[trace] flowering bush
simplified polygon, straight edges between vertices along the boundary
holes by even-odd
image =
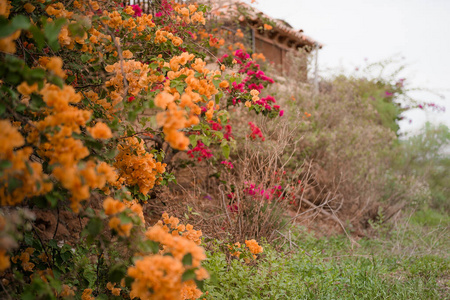
[[[282,114],[278,106],[269,106],[275,100],[269,96],[260,99],[260,91],[274,81],[265,75],[245,51],[235,51],[234,56],[239,59],[239,72],[231,74],[225,71],[234,64],[219,63],[216,70],[205,67],[210,60],[202,49],[217,49],[224,45],[223,39],[206,32],[205,6],[174,3],[163,0],[160,4],[150,3],[155,15],[145,14],[139,5],[123,6],[121,2],[73,1],[66,3],[35,0],[31,1],[1,1],[0,8],[0,78],[0,204],[0,271],[6,293],[14,297],[29,297],[33,295],[54,299],[64,297],[91,299],[104,295],[148,299],[197,299],[204,293],[199,289],[208,274],[200,263],[206,258],[201,247],[201,232],[193,230],[191,225],[180,225],[178,219],[163,214],[163,221],[148,229],[144,204],[151,200],[150,191],[173,180],[173,175],[166,172],[174,152],[185,151],[199,161],[215,157],[221,158],[222,165],[229,170],[234,166],[227,160],[235,144],[229,119],[233,116],[228,110],[229,104],[242,99],[251,110],[273,117]],[[63,225],[62,218],[74,224]],[[49,233],[47,222],[54,226]]]

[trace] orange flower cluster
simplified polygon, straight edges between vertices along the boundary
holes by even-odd
[[[131,232],[132,227],[133,229],[133,225],[134,224],[130,223],[123,224],[118,217],[112,217],[109,222],[108,224],[111,229],[116,231],[119,235],[125,237],[129,237]]]
[[[39,63],[43,68],[51,71],[56,75],[62,78],[65,78],[66,76],[65,72],[62,70],[63,64],[63,60],[59,57],[49,57],[43,56],[39,58]]]
[[[112,119],[113,118],[112,114],[119,110],[116,106],[116,109],[115,106],[122,102],[122,97],[118,97],[111,103],[106,98],[100,99],[98,95],[98,94],[93,91],[87,91],[85,94],[87,98],[88,98],[94,103],[101,106],[108,114],[109,112],[108,118]]]
[[[259,59],[265,62],[266,60],[266,59],[263,53],[253,53],[252,55],[252,59],[255,60]]]
[[[169,32],[162,30],[157,30],[155,34],[155,40],[154,38],[155,43],[163,43],[167,41],[167,39],[170,39],[171,40],[173,45],[177,47],[181,45],[183,42],[183,40]],[[150,37],[152,36],[148,36],[148,39],[152,38]]]
[[[255,256],[252,257],[256,258],[256,256],[255,255],[263,252],[263,248],[256,242],[257,241],[253,239],[251,240],[246,240],[245,243],[248,248],[249,248],[250,252]]]
[[[238,242],[237,242],[233,245],[228,245],[229,250],[232,251],[231,254],[231,256],[236,256],[234,257],[240,258],[240,256],[242,252],[235,249],[239,249],[241,248],[241,244]]]
[[[147,230],[146,237],[150,240],[155,241],[160,243],[163,247],[162,253],[171,253],[173,257],[181,261],[186,254],[190,253],[192,256],[192,268],[200,268],[198,273],[199,273],[198,280],[205,279],[204,275],[206,270],[200,267],[201,262],[206,258],[203,248],[198,246],[196,242],[190,240],[186,237],[172,234],[169,233],[160,226],[156,225]]]
[[[95,297],[91,296],[91,295],[93,291],[92,289],[85,289],[82,294],[81,299],[84,300],[95,300]]]
[[[113,183],[118,179],[114,169],[106,163],[97,164],[91,160],[79,167],[80,161],[89,155],[89,151],[84,145],[82,141],[73,137],[71,133],[81,133],[80,126],[86,126],[87,121],[90,119],[91,113],[80,109],[70,104],[77,103],[81,100],[81,96],[75,92],[71,86],[65,86],[61,89],[55,85],[49,84],[45,84],[42,90],[38,91],[42,96],[48,108],[42,114],[46,116],[41,120],[34,123],[34,127],[30,127],[31,132],[28,136],[27,141],[38,146],[38,154],[49,159],[49,165],[56,165],[51,174],[61,182],[62,186],[71,192],[72,196],[70,200],[72,209],[77,212],[80,205],[80,201],[87,200],[90,194],[90,189],[98,188],[101,189],[105,187],[106,183]],[[88,129],[93,135],[106,138],[112,134],[105,127],[97,123],[96,127]],[[46,141],[41,142],[39,136],[40,132],[45,132]],[[18,90],[24,93],[30,91],[24,86]]]
[[[8,18],[10,13],[11,7],[12,9],[11,1],[6,1],[2,0],[1,2],[0,0],[0,16],[4,16],[2,17]]]
[[[110,197],[107,197],[103,202],[103,206],[105,214],[109,216],[112,215],[114,215],[123,211],[126,209],[126,205],[122,202],[114,199]]]
[[[39,91],[48,107],[48,109],[44,112],[46,116],[43,120],[34,123],[36,129],[28,137],[28,141],[33,143],[38,142],[39,132],[43,132],[50,127],[58,127],[60,130],[53,135],[47,133],[48,142],[41,144],[40,149],[43,154],[50,159],[50,164],[60,163],[65,166],[73,165],[81,159],[89,155],[88,150],[81,141],[72,138],[72,132],[80,133],[80,126],[84,126],[90,118],[91,113],[77,108],[70,104],[80,102],[81,96],[75,92],[71,86],[65,86],[61,89],[55,85],[50,84],[46,84],[43,89]]]
[[[190,142],[188,138],[181,132],[179,130],[191,126],[189,125],[198,124],[198,117],[192,115],[191,121],[188,120],[186,111],[179,108],[174,101],[175,97],[171,94],[167,92],[162,92],[155,97],[155,105],[164,109],[167,108],[167,110],[163,112],[157,113],[157,124],[163,127],[163,131],[165,135],[165,140],[169,143],[172,148],[180,150],[186,150]]]
[[[72,17],[74,13],[66,10],[63,3],[59,2],[55,3],[54,3],[47,6],[45,10],[48,15],[53,16],[56,18],[70,18]]]
[[[107,284],[107,289],[111,291],[111,293],[115,296],[120,296],[121,288],[115,288],[116,283],[112,284],[113,283],[109,282]]]
[[[0,39],[0,51],[8,53],[15,53],[16,51],[16,47],[15,40],[20,37],[21,32],[22,31],[18,30],[6,37]],[[12,7],[10,1],[7,1],[3,0],[1,1],[0,2],[0,16],[7,18],[9,17],[10,11]]]
[[[141,193],[146,194],[153,188],[155,184],[159,184],[162,179],[159,175],[165,172],[166,163],[165,165],[160,162],[156,162],[152,155],[145,150],[143,141],[139,141],[136,137],[131,137],[125,139],[118,147],[119,153],[116,157],[116,161],[114,165],[119,171],[119,182],[124,182],[129,186],[138,185]]]
[[[103,207],[105,214],[109,216],[113,216],[109,221],[109,227],[117,232],[122,236],[129,236],[133,225],[130,221],[130,223],[123,224],[117,216],[114,216],[115,215],[124,211],[129,208],[133,214],[137,215],[142,223],[145,224],[145,221],[142,207],[136,200],[123,202],[114,199],[108,196],[103,202]]]
[[[203,248],[199,247],[196,243],[184,237],[180,236],[175,236],[165,231],[161,226],[156,225],[147,230],[145,236],[150,240],[163,244],[163,253],[171,253],[173,257],[181,261],[185,255],[189,253],[192,254],[192,268],[200,267],[200,262],[206,258]],[[200,278],[197,279],[201,280]]]
[[[234,257],[240,258],[240,257],[242,253],[243,252],[238,250],[244,250],[246,246],[247,247],[252,255],[253,259],[256,259],[256,254],[262,253],[263,252],[263,248],[253,239],[251,240],[247,240],[245,241],[245,245],[243,248],[239,242],[237,242],[232,245],[228,245],[228,247],[231,252],[231,256],[236,256]],[[250,261],[248,257],[244,257],[244,261],[248,262]]]
[[[14,53],[16,52],[16,45],[15,40],[18,39],[21,33],[21,30],[18,30],[6,37],[0,39],[0,51],[13,54]]]
[[[135,214],[138,216],[142,223],[142,225],[145,225],[145,220],[142,207],[138,202],[137,200],[134,200],[130,201],[125,201],[125,205]]]
[[[244,34],[241,29],[237,29],[236,34],[235,35],[240,38],[243,38],[244,36]]]
[[[6,250],[2,249],[0,249],[0,274],[4,271],[10,267],[10,257],[6,254]]]
[[[33,253],[35,249],[33,248],[28,248],[23,252],[22,252],[20,256],[15,256],[11,258],[11,262],[12,260],[15,264],[20,259],[22,267],[25,271],[32,272],[35,265],[34,263],[30,262],[30,258]]]
[[[197,12],[198,6],[199,5],[196,5],[192,4],[186,7],[186,5],[180,4],[176,4],[174,7],[175,13],[176,11],[179,15],[175,17],[178,22],[183,22],[188,24],[193,23],[201,24],[205,25],[206,21],[204,17],[203,12]]]
[[[106,71],[114,74],[105,84],[104,86],[114,88],[109,93],[109,97],[112,101],[111,105],[105,105],[105,101],[98,102],[98,95],[92,92],[90,94],[90,99],[104,107],[107,111],[114,112],[120,109],[117,106],[122,102],[125,95],[124,76],[128,83],[127,95],[137,96],[142,91],[147,91],[153,82],[160,82],[164,80],[164,75],[156,75],[154,70],[150,69],[148,65],[134,60],[129,60],[122,63],[118,62],[112,65],[105,66]],[[122,66],[123,68],[123,74],[122,71]]]
[[[92,48],[85,44],[85,40],[87,39],[87,34],[85,33],[83,37],[76,36],[72,36],[68,26],[66,25],[67,26],[63,26],[58,36],[58,40],[61,46],[66,48],[70,50],[74,49],[76,44],[83,45],[81,51],[86,52],[90,50],[92,52]]]
[[[196,284],[194,280],[189,280],[184,282],[181,291],[181,299],[198,299],[203,293],[198,289]]]
[[[10,167],[3,169],[0,175],[0,203],[2,206],[7,205],[14,205],[20,203],[25,198],[44,194],[48,192],[52,189],[52,184],[42,170],[42,165],[36,162],[32,162],[29,158],[33,151],[31,147],[25,147],[19,150],[13,150],[25,144],[25,140],[15,127],[14,128],[8,120],[0,120],[0,128],[2,128],[0,132],[0,161],[10,161]]]
[[[180,299],[180,293],[182,286],[181,278],[184,271],[183,265],[180,260],[170,256],[154,255],[149,255],[135,262],[135,266],[129,267],[127,274],[134,279],[131,288],[130,299],[139,298],[143,300],[158,299]]]
[[[198,115],[200,115],[201,110],[197,103],[205,101],[203,99],[210,99],[218,92],[213,83],[213,78],[222,74],[219,70],[213,72],[207,69],[204,61],[187,52],[183,52],[180,56],[174,56],[166,66],[172,70],[167,73],[168,80],[164,81],[164,91],[159,94],[155,97],[155,105],[167,111],[165,111],[157,114],[157,121],[158,125],[162,126],[166,141],[174,148],[180,150],[186,150],[189,144],[189,140],[180,130],[199,123]],[[177,79],[183,75],[186,88],[181,96],[175,87],[171,87],[171,82]],[[212,119],[214,108],[214,102],[209,102],[206,116],[208,120]],[[186,65],[195,59],[195,61],[188,68]],[[189,108],[189,116],[185,109],[185,108]]]
[[[201,242],[202,230],[194,230],[192,225],[188,224],[187,225],[179,224],[179,219],[172,216],[169,216],[166,212],[162,216],[162,220],[158,221],[156,225],[162,227],[166,232],[170,233],[174,236],[182,236],[194,242],[200,246]]]
[[[201,262],[206,258],[203,249],[187,236],[180,236],[180,232],[190,227],[188,231],[193,231],[192,226],[179,225],[179,219],[163,214],[164,226],[162,220],[146,232],[146,237],[150,240],[160,243],[163,247],[160,254],[146,256],[142,259],[137,261],[136,264],[128,269],[128,275],[134,278],[130,295],[131,298],[140,297],[140,299],[196,299],[202,295],[201,291],[197,289],[194,280],[189,280],[185,282],[181,281],[182,274],[189,268],[196,268],[195,273],[197,280],[204,280],[209,276],[206,270],[200,266]],[[184,266],[182,260],[189,252],[192,256],[192,266]],[[168,253],[172,256],[163,255]],[[168,232],[172,229],[172,233]]]
[[[108,139],[112,137],[112,133],[110,128],[105,124],[101,122],[97,122],[94,127],[90,128],[88,128],[88,130],[92,137],[96,138],[97,139]]]
[[[264,26],[263,24],[264,30],[271,30],[274,28],[272,26],[268,24],[264,24]]]

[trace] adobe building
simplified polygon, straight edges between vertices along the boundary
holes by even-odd
[[[247,33],[246,36],[252,46],[253,52],[262,53],[266,58],[269,63],[273,63],[274,67],[280,71],[290,74],[292,65],[290,55],[294,55],[301,59],[299,68],[303,70],[304,77],[302,81],[306,81],[307,54],[315,50],[322,48],[322,44],[319,43],[312,38],[304,34],[302,29],[297,30],[285,21],[273,18],[244,2],[235,0],[208,0],[203,2],[212,7],[211,15],[214,17],[223,21],[225,29],[236,32],[238,28]]]

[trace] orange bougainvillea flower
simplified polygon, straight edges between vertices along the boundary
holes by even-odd
[[[103,207],[106,215],[113,215],[121,212],[125,210],[126,209],[126,205],[124,203],[114,199],[110,197],[107,197],[103,202]]]
[[[266,30],[270,30],[274,28],[272,26],[268,24],[264,24],[264,29]]]
[[[122,56],[127,59],[129,59],[133,57],[133,53],[131,51],[127,50],[126,50],[122,52]]]
[[[105,124],[101,122],[97,122],[94,127],[90,128],[87,128],[87,129],[92,136],[93,137],[97,139],[108,139],[112,137],[112,133],[110,128]]]
[[[246,240],[245,243],[246,245],[249,249],[252,254],[258,254],[263,252],[263,248],[257,244],[256,240],[252,239],[253,240]]]
[[[32,13],[35,9],[35,5],[34,7],[31,3],[27,3],[22,7],[24,7],[27,12],[28,13]]]
[[[10,267],[10,257],[7,255],[5,250],[0,250],[0,273],[1,273]]]

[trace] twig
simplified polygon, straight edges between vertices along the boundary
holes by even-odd
[[[339,218],[337,218],[333,209],[327,204],[331,211],[333,215],[333,220],[334,220],[339,223],[339,224],[350,241],[351,241],[352,247],[352,249],[354,244],[355,244],[359,247],[361,247],[362,246],[358,243],[350,236],[342,223]]]
[[[290,244],[292,243],[294,245],[304,252],[307,256],[311,258],[312,257],[311,254],[310,254],[305,250],[298,245],[289,238],[289,239],[282,233],[280,231],[276,230],[275,231],[287,240],[289,240]]]
[[[31,223],[32,228],[38,239],[47,257],[47,259],[51,268],[53,269],[53,260],[52,263],[51,264],[50,256],[47,251],[47,249],[42,241],[42,240],[37,232],[35,225]],[[53,257],[51,258],[53,259]]]
[[[3,284],[2,280],[0,280],[0,283],[3,289],[6,293],[6,294],[10,300],[11,299],[12,299],[9,293],[6,289],[4,285]]]
[[[75,89],[80,89],[90,87],[103,86],[103,82],[102,84],[91,84],[80,86],[74,86]]]
[[[55,239],[59,225],[60,221],[60,212],[58,204],[57,205],[57,214],[58,214],[56,227],[54,232],[52,240],[53,239]]]
[[[98,258],[97,265],[96,276],[97,274],[96,284],[96,293],[98,297],[99,294],[99,277],[100,261],[101,257],[103,254],[103,250],[99,253]]]
[[[222,187],[221,184],[218,188],[222,195],[222,202],[224,206],[225,211],[229,221],[230,225],[232,224],[231,217],[229,215],[225,201],[225,196],[221,188]]]

